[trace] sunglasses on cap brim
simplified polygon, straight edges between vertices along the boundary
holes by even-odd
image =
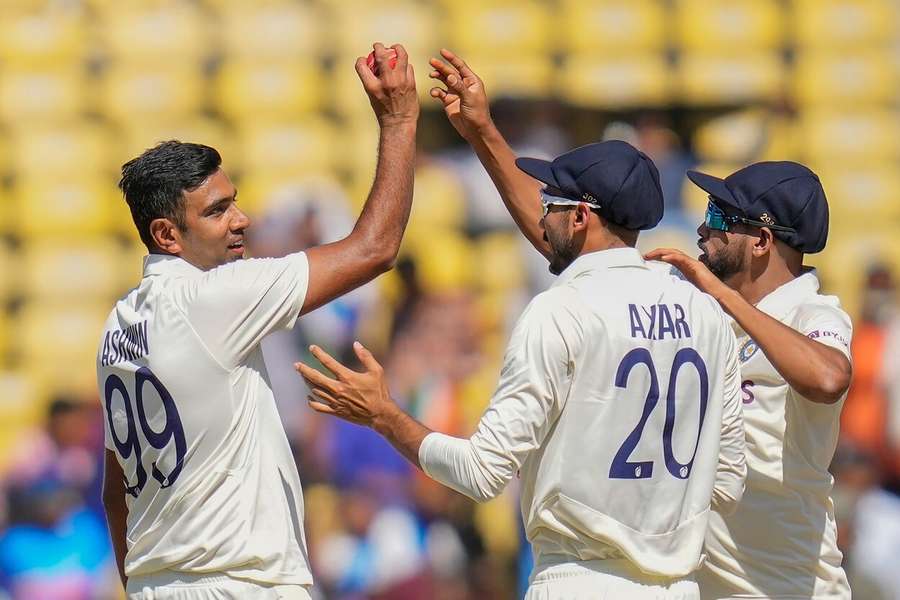
[[[553,189],[543,188],[540,193],[542,208],[542,217],[545,217],[549,212],[551,206],[577,206],[583,203],[588,205],[593,209],[599,209],[599,205],[588,201],[569,198],[561,195],[556,195],[563,193]]]
[[[789,233],[797,233],[794,228],[770,224],[760,221],[737,216],[727,216],[723,210],[717,205],[711,196],[705,214],[705,224],[708,229],[726,232],[731,230],[736,224],[743,224],[761,228],[766,227],[773,231]]]

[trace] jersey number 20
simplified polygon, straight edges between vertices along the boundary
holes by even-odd
[[[135,406],[137,410],[137,421],[147,441],[152,447],[161,450],[174,440],[176,454],[175,467],[166,475],[159,470],[154,460],[151,473],[162,489],[172,485],[180,475],[187,450],[184,432],[180,417],[171,395],[158,378],[146,367],[140,367],[135,374]],[[142,461],[142,451],[130,395],[123,380],[117,375],[111,374],[105,382],[105,401],[108,423],[113,441],[122,459],[126,460],[134,454],[136,465],[135,481],[133,485],[126,474],[126,492],[135,497],[139,495],[147,481],[147,474]],[[158,432],[152,429],[147,419],[143,398],[144,389],[147,384],[152,385],[161,399],[166,418],[166,426]],[[118,391],[122,397],[127,423],[127,436],[123,441],[118,438],[113,424],[112,411],[113,395]]]
[[[666,414],[662,437],[664,458],[667,469],[671,475],[679,479],[687,479],[690,475],[698,447],[708,401],[709,384],[706,366],[699,354],[693,348],[683,348],[675,354],[666,393]],[[615,384],[618,388],[626,388],[629,375],[633,368],[641,364],[647,367],[650,377],[650,385],[640,419],[633,431],[628,435],[614,457],[609,472],[609,478],[626,479],[643,479],[652,477],[654,461],[631,462],[627,460],[638,444],[648,419],[658,402],[660,395],[658,376],[650,352],[645,347],[632,350],[624,357],[617,370]],[[688,364],[693,365],[699,375],[700,393],[700,411],[696,442],[690,460],[686,463],[679,462],[674,455],[672,439],[675,421],[676,403],[676,382],[682,367]]]

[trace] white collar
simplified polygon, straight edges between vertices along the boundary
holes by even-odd
[[[204,272],[178,256],[161,254],[150,254],[143,259],[143,273],[144,277],[157,275],[182,276],[194,275]]]
[[[624,267],[637,267],[646,268],[646,262],[641,254],[636,248],[627,247],[625,248],[616,248],[590,252],[580,255],[560,274],[554,286],[562,285],[587,272],[595,270]]]
[[[784,317],[794,308],[804,300],[819,293],[820,284],[816,270],[811,268],[793,279],[783,284],[768,294],[757,303],[756,308],[776,318]]]

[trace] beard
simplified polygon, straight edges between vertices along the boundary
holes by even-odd
[[[578,245],[573,238],[567,236],[563,233],[558,234],[550,229],[545,229],[545,235],[551,250],[551,254],[549,270],[553,275],[559,275],[564,270],[578,257],[579,253]]]
[[[740,272],[744,271],[744,257],[737,247],[730,251],[724,248],[714,254],[709,254],[706,250],[700,258],[701,262],[705,263],[713,274],[721,281],[725,281]]]

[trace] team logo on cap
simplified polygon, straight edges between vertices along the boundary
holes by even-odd
[[[600,204],[591,194],[587,193],[583,193],[582,195],[582,199],[587,202],[589,202],[598,205]]]
[[[739,359],[742,364],[746,362],[755,355],[759,348],[757,343],[754,340],[750,339],[742,345],[739,351]]]
[[[759,220],[769,225],[773,225],[776,223],[775,222],[767,212],[765,212],[760,215]]]

